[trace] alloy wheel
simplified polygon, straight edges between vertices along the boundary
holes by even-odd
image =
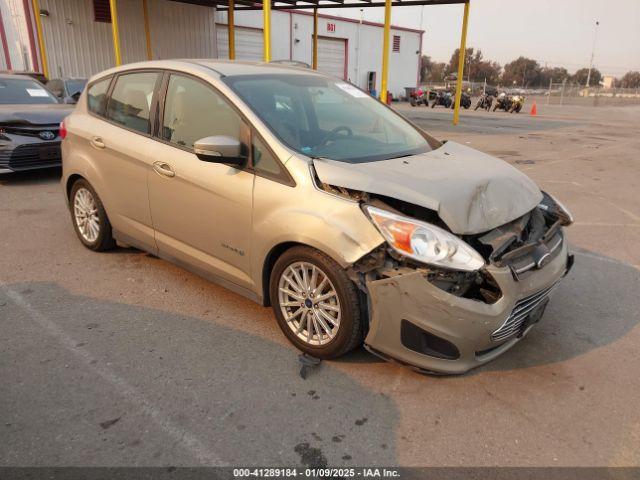
[[[83,187],[77,190],[75,194],[73,206],[74,210],[74,220],[83,239],[91,244],[96,241],[100,233],[100,227],[98,209],[93,194],[87,189]]]
[[[337,291],[328,276],[317,266],[307,262],[295,262],[290,265],[282,272],[278,284],[278,298],[281,311],[287,325],[298,338],[307,344],[313,346],[324,346],[334,339],[340,326],[341,310]]]

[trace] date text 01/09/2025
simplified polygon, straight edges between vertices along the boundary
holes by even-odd
[[[400,478],[400,472],[396,469],[388,468],[305,468],[285,467],[281,468],[274,467],[270,468],[234,468],[233,473],[234,478],[285,478],[289,477],[294,478],[298,477],[305,478]]]

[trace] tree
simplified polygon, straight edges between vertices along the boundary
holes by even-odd
[[[572,77],[572,80],[577,84],[586,86],[589,69],[587,68],[582,68],[577,70]],[[602,74],[597,68],[593,67],[591,70],[591,74],[589,82],[589,86],[598,86],[602,78]]]
[[[621,78],[620,83],[621,88],[640,88],[640,71],[629,71]]]
[[[463,79],[469,79],[473,82],[482,82],[486,79],[488,83],[493,84],[498,83],[501,69],[499,63],[486,60],[483,59],[483,55],[480,49],[476,50],[472,47],[465,49],[465,61]],[[456,49],[452,55],[446,70],[447,75],[453,74],[457,75],[459,59],[459,49]]]
[[[519,58],[509,63],[504,66],[504,71],[502,75],[502,81],[505,86],[519,85],[525,87],[536,86],[540,86],[541,76],[541,68],[537,61],[526,57],[520,56]]]
[[[551,80],[554,83],[561,83],[565,80],[569,78],[570,76],[566,68],[562,67],[546,68],[546,67],[541,70],[540,79],[540,86],[548,85]]]
[[[490,61],[482,61],[475,66],[475,70],[472,69],[470,73],[471,81],[482,82],[486,79],[487,83],[494,85],[498,84],[500,81],[501,66],[498,62]]]
[[[444,62],[435,62],[430,59],[432,58],[423,54],[421,62],[421,82],[442,82],[444,78],[446,65]]]

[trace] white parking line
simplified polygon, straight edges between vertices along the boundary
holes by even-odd
[[[203,465],[210,466],[227,466],[220,458],[196,436],[171,422],[163,413],[156,408],[139,392],[123,378],[109,368],[99,364],[95,358],[87,351],[76,346],[78,342],[67,334],[52,320],[48,318],[29,303],[24,297],[0,280],[0,290],[14,303],[27,313],[31,319],[45,329],[48,333],[54,337],[70,352],[81,360],[85,366],[93,371],[103,379],[110,383],[121,396],[134,405],[144,414],[150,417],[158,427],[170,436],[198,461]]]

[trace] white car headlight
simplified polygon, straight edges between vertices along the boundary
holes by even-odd
[[[466,271],[476,271],[483,267],[486,263],[479,253],[458,237],[436,226],[414,219],[395,214],[366,204],[363,209],[392,248],[402,255],[423,263],[451,269]]]

